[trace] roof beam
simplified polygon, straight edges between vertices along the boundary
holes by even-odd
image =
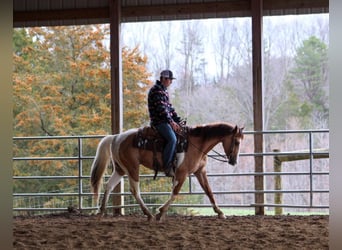
[[[294,0],[280,1],[268,0],[264,0],[263,5],[263,9],[268,11],[269,10],[280,10],[297,9],[301,9],[320,8],[328,8],[329,6],[329,0]]]
[[[121,14],[123,18],[154,16],[163,16],[186,15],[205,13],[219,13],[239,11],[245,11],[250,9],[250,5],[249,0],[240,0],[236,1],[215,2],[203,3],[181,4],[150,5],[140,6],[131,6],[121,7]],[[13,16],[13,22],[38,21],[65,20],[109,18],[109,7],[103,7],[101,8],[89,8],[54,10],[21,11],[14,11]]]
[[[215,13],[219,14],[230,13],[233,17],[235,12],[239,16],[251,16],[251,0],[235,0],[237,1],[212,2],[200,3],[152,5],[136,6],[121,6],[121,16],[123,19],[128,18],[151,17],[156,16],[158,17],[163,16],[165,21],[172,16],[192,15],[199,14],[211,14]],[[86,8],[70,9],[48,10],[22,11],[13,11],[13,22],[16,27],[15,23],[42,21],[74,20],[89,19],[87,20],[98,19],[109,19],[110,15],[109,11],[109,7],[101,7],[97,8]],[[280,10],[303,9],[326,8],[328,12],[329,4],[329,0],[289,0],[285,1],[275,0],[264,0],[263,9],[265,11]]]
[[[13,11],[13,22],[20,22],[41,21],[62,20],[66,20],[89,19],[104,18],[109,18],[109,7],[105,7],[101,8],[86,8],[74,9],[52,10],[48,10],[26,11]]]
[[[233,12],[250,11],[250,0],[240,0],[238,1],[210,2],[204,3],[198,3],[176,4],[150,5],[148,6],[123,7],[122,10],[123,17],[130,17],[153,16],[166,16],[183,15],[187,15],[207,13],[218,13]]]

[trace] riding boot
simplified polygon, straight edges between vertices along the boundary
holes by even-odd
[[[171,161],[165,169],[165,175],[168,177],[174,177],[175,172],[175,168],[173,163]]]

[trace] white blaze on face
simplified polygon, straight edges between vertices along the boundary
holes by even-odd
[[[239,149],[237,153],[236,162],[237,165],[239,161],[240,149],[241,149],[239,146]],[[241,143],[241,139],[238,139],[239,143],[240,146]]]

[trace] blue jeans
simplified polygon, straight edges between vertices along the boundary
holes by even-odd
[[[165,147],[163,151],[163,160],[164,168],[168,167],[169,163],[173,160],[173,157],[175,153],[176,146],[177,140],[176,135],[171,126],[167,123],[163,123],[155,126],[155,127],[157,130],[162,136],[166,141],[166,143]]]

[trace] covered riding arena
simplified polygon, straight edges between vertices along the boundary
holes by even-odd
[[[169,215],[164,222],[148,222],[146,218],[140,215],[107,215],[101,218],[74,210],[66,212],[31,216],[15,216],[13,220],[13,249],[287,249],[329,249],[328,234],[329,215],[311,215],[307,216],[293,215],[265,215],[264,206],[255,206],[255,215],[242,216],[228,215],[226,219],[220,219],[215,216],[207,216]],[[112,134],[122,132],[122,100],[120,44],[120,22],[141,22],[145,21],[199,19],[221,17],[244,17],[248,16],[252,18],[253,65],[253,97],[254,131],[263,131],[262,36],[262,17],[268,15],[279,15],[321,13],[328,13],[329,0],[243,0],[221,1],[208,0],[190,1],[186,0],[130,1],[108,0],[94,1],[72,0],[14,0],[13,27],[53,26],[76,25],[99,23],[110,23],[112,116]],[[263,152],[263,138],[261,133],[254,133],[254,153]],[[263,172],[264,157],[257,154],[254,157],[255,172]],[[261,191],[264,185],[262,175],[256,175],[254,184],[256,191]],[[255,197],[256,204],[265,204],[262,192]]]

